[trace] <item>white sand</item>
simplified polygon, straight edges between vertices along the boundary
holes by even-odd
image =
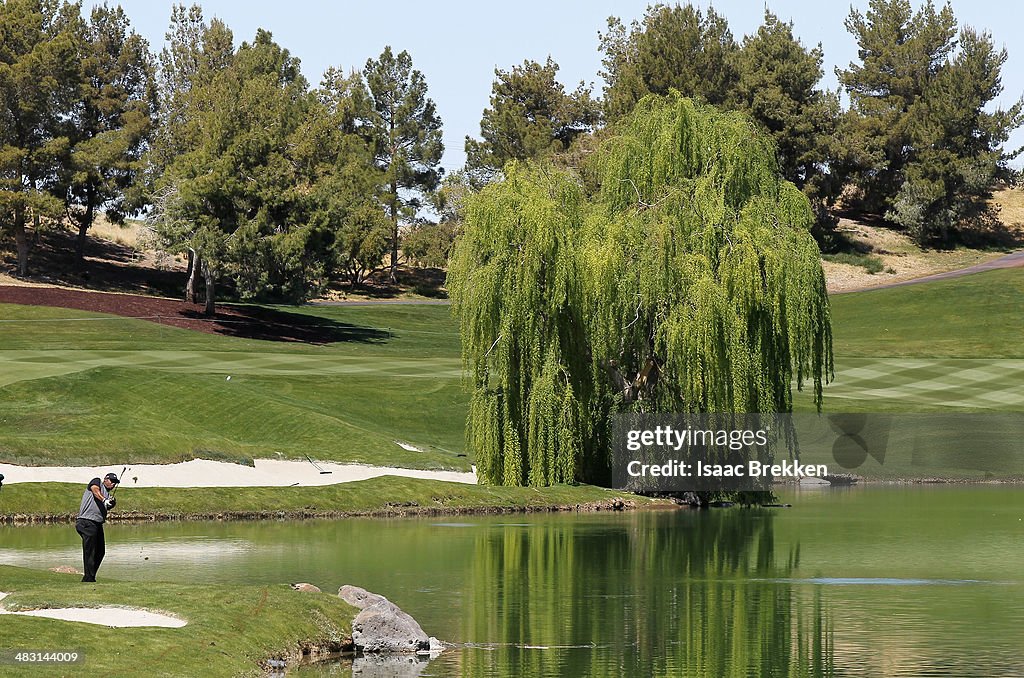
[[[138,609],[115,607],[91,608],[60,608],[20,611],[8,611],[0,607],[0,614],[18,615],[48,618],[67,621],[81,622],[111,627],[156,627],[179,628],[188,624],[185,620],[170,616]],[[0,601],[10,594],[0,592]]]
[[[475,472],[433,471],[326,462],[317,462],[318,466],[331,474],[323,474],[307,461],[258,459],[254,467],[209,460],[196,460],[168,465],[144,464],[129,466],[122,476],[121,491],[135,487],[258,487],[319,486],[351,482],[387,475],[472,484],[477,482]],[[5,476],[3,483],[48,482],[87,483],[92,477],[101,477],[110,471],[121,475],[122,467],[26,467],[0,463],[0,473]]]

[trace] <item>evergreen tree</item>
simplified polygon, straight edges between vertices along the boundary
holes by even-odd
[[[437,223],[419,224],[405,236],[403,248],[407,254],[417,265],[438,268],[446,268],[457,237],[461,234],[466,201],[476,192],[477,182],[466,169],[446,175],[440,187],[433,197],[433,208],[438,217]]]
[[[150,216],[166,250],[187,255],[188,263],[185,301],[196,302],[197,278],[204,266],[195,246],[198,224],[184,212],[178,188],[167,171],[180,157],[196,151],[200,147],[202,127],[196,119],[204,104],[201,98],[201,87],[208,84],[215,74],[228,67],[234,55],[233,35],[224,23],[216,19],[207,24],[198,5],[174,5],[166,38],[167,44],[159,56],[158,89],[160,104],[157,130],[146,158],[150,199],[154,207]]]
[[[792,34],[792,23],[785,23],[766,10],[764,21],[755,34],[745,37],[734,62],[739,77],[729,103],[749,115],[770,133],[776,144],[782,176],[804,190],[814,203],[829,202],[838,192],[842,178],[830,164],[833,155],[834,135],[839,113],[839,101],[836,95],[818,88],[822,75],[823,52],[820,44],[808,51]]]
[[[600,36],[600,48],[603,53],[604,101],[605,115],[609,122],[629,113],[638,100],[649,93],[664,95],[673,89],[689,97],[699,97],[714,105],[724,105],[738,81],[733,59],[738,48],[725,18],[709,8],[706,14],[690,5],[686,6],[657,4],[648,8],[642,22],[633,22],[628,31],[618,18],[608,19],[608,32]]]
[[[286,154],[308,106],[307,85],[299,70],[299,61],[275,43],[269,33],[260,29],[252,43],[243,43],[225,67],[210,66],[201,82],[193,81],[184,110],[183,138],[193,140],[193,146],[172,160],[157,184],[166,194],[158,204],[157,227],[171,246],[194,248],[205,279],[207,313],[214,312],[214,285],[220,274],[229,273],[242,297],[268,295],[303,298],[320,275],[318,256],[309,256],[308,247],[318,247],[318,235],[310,225],[298,223],[302,211],[294,209],[298,194],[296,168]],[[222,24],[213,21],[204,34],[204,52],[223,53],[220,49],[230,38]],[[206,50],[208,45],[219,46],[216,50]]]
[[[953,228],[972,219],[982,208],[982,201],[994,182],[1006,169],[1007,156],[1000,146],[1024,120],[1020,101],[1006,111],[985,112],[989,104],[1002,90],[1000,71],[1006,57],[1005,50],[995,50],[990,36],[966,28],[957,36],[955,16],[948,5],[939,10],[929,1],[915,13],[907,0],[871,0],[867,14],[852,10],[845,26],[858,39],[860,63],[838,73],[851,98],[851,113],[844,118],[843,141],[853,150],[856,181],[863,194],[863,207],[905,226],[920,244],[947,242]]]
[[[846,21],[847,30],[858,40],[860,64],[851,63],[847,70],[836,73],[849,94],[851,111],[844,120],[843,141],[853,149],[858,170],[855,177],[864,194],[866,210],[880,213],[888,208],[903,182],[903,172],[911,148],[907,110],[923,95],[927,82],[935,77],[954,45],[955,19],[948,5],[938,12],[930,1],[915,15],[908,0],[871,0],[866,15],[853,9]]]
[[[377,60],[369,59],[363,70],[372,103],[371,131],[376,163],[385,173],[389,189],[386,200],[392,231],[390,241],[390,281],[395,282],[399,256],[400,224],[413,222],[427,195],[436,189],[443,173],[440,162],[444,150],[441,133],[442,123],[433,101],[427,97],[427,85],[423,74],[413,68],[411,56],[404,50],[396,56],[388,45]]]
[[[142,157],[152,133],[157,102],[154,78],[155,67],[146,41],[129,28],[129,21],[122,9],[96,6],[85,29],[81,60],[82,80],[71,134],[73,147],[63,171],[70,174],[66,197],[69,217],[78,225],[77,254],[81,259],[86,235],[94,220],[97,209],[103,207],[109,220],[120,224],[125,216],[141,208],[143,201],[135,181],[142,167]]]
[[[308,188],[301,189],[309,222],[329,235],[331,255],[328,264],[328,275],[339,270],[354,286],[363,283],[369,275],[377,271],[390,247],[391,224],[385,211],[384,202],[387,190],[384,171],[375,165],[368,126],[372,117],[369,95],[359,73],[353,73],[348,76],[333,68],[328,70],[292,146],[291,156],[296,160],[301,182],[308,182]]]
[[[71,146],[69,122],[77,101],[80,76],[78,62],[82,20],[77,6],[58,0],[9,0],[0,5],[0,155],[0,214],[6,230],[13,231],[17,252],[17,274],[27,275],[30,244],[29,221],[37,232],[49,221],[63,217],[63,202],[58,196],[61,192],[61,170]]]
[[[469,199],[464,230],[450,263],[448,285],[460,327],[467,380],[472,389],[467,438],[485,483],[513,485],[606,480],[609,467],[609,416],[618,412],[786,412],[792,408],[791,386],[811,379],[819,404],[822,384],[831,369],[831,335],[828,304],[819,251],[809,231],[814,219],[807,198],[792,184],[780,180],[774,143],[740,114],[723,112],[678,96],[644,98],[587,159],[585,178],[547,164],[509,164],[505,177]]]
[[[563,85],[555,79],[559,68],[549,55],[545,65],[528,60],[506,72],[496,68],[489,108],[484,110],[481,122],[481,142],[466,137],[467,169],[485,180],[491,178],[509,161],[539,158],[551,153],[566,150],[575,138],[592,130],[598,121],[598,109],[588,89],[582,82],[573,93],[566,93]]]
[[[1011,156],[1001,150],[1011,131],[1024,123],[1024,107],[1020,101],[1007,110],[986,111],[987,106],[1002,90],[1000,71],[1007,57],[1006,50],[996,50],[989,35],[966,28],[960,32],[957,53],[929,84],[925,94],[917,100],[907,113],[909,138],[913,149],[905,167],[903,184],[894,198],[886,217],[905,227],[920,244],[947,244],[959,226],[985,221],[989,210],[987,199],[996,180],[1010,176],[1007,161]]]

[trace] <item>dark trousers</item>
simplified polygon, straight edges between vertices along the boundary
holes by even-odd
[[[95,582],[96,574],[105,555],[105,544],[103,527],[102,523],[82,518],[76,520],[76,530],[82,538],[83,546],[84,573],[83,582]]]

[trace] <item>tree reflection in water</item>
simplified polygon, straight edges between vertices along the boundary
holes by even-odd
[[[580,676],[781,676],[812,677],[833,675],[832,628],[818,590],[800,590],[782,582],[799,563],[799,548],[776,554],[771,508],[695,511],[682,517],[663,513],[637,513],[616,524],[588,525],[586,520],[494,527],[477,537],[463,637],[481,644],[463,651],[460,662],[463,675]]]

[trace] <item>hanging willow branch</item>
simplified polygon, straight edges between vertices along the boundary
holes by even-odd
[[[623,410],[681,412],[784,412],[792,409],[791,383],[811,382],[820,407],[822,383],[832,371],[831,326],[819,251],[809,233],[813,218],[808,200],[791,184],[780,181],[773,144],[746,119],[676,96],[646,99],[587,160],[582,172],[596,188],[588,195],[579,174],[547,166],[508,165],[504,181],[489,186],[468,202],[464,232],[453,253],[448,280],[455,314],[459,320],[468,386],[472,389],[467,437],[483,480],[492,484],[539,485],[607,477],[609,416]]]

